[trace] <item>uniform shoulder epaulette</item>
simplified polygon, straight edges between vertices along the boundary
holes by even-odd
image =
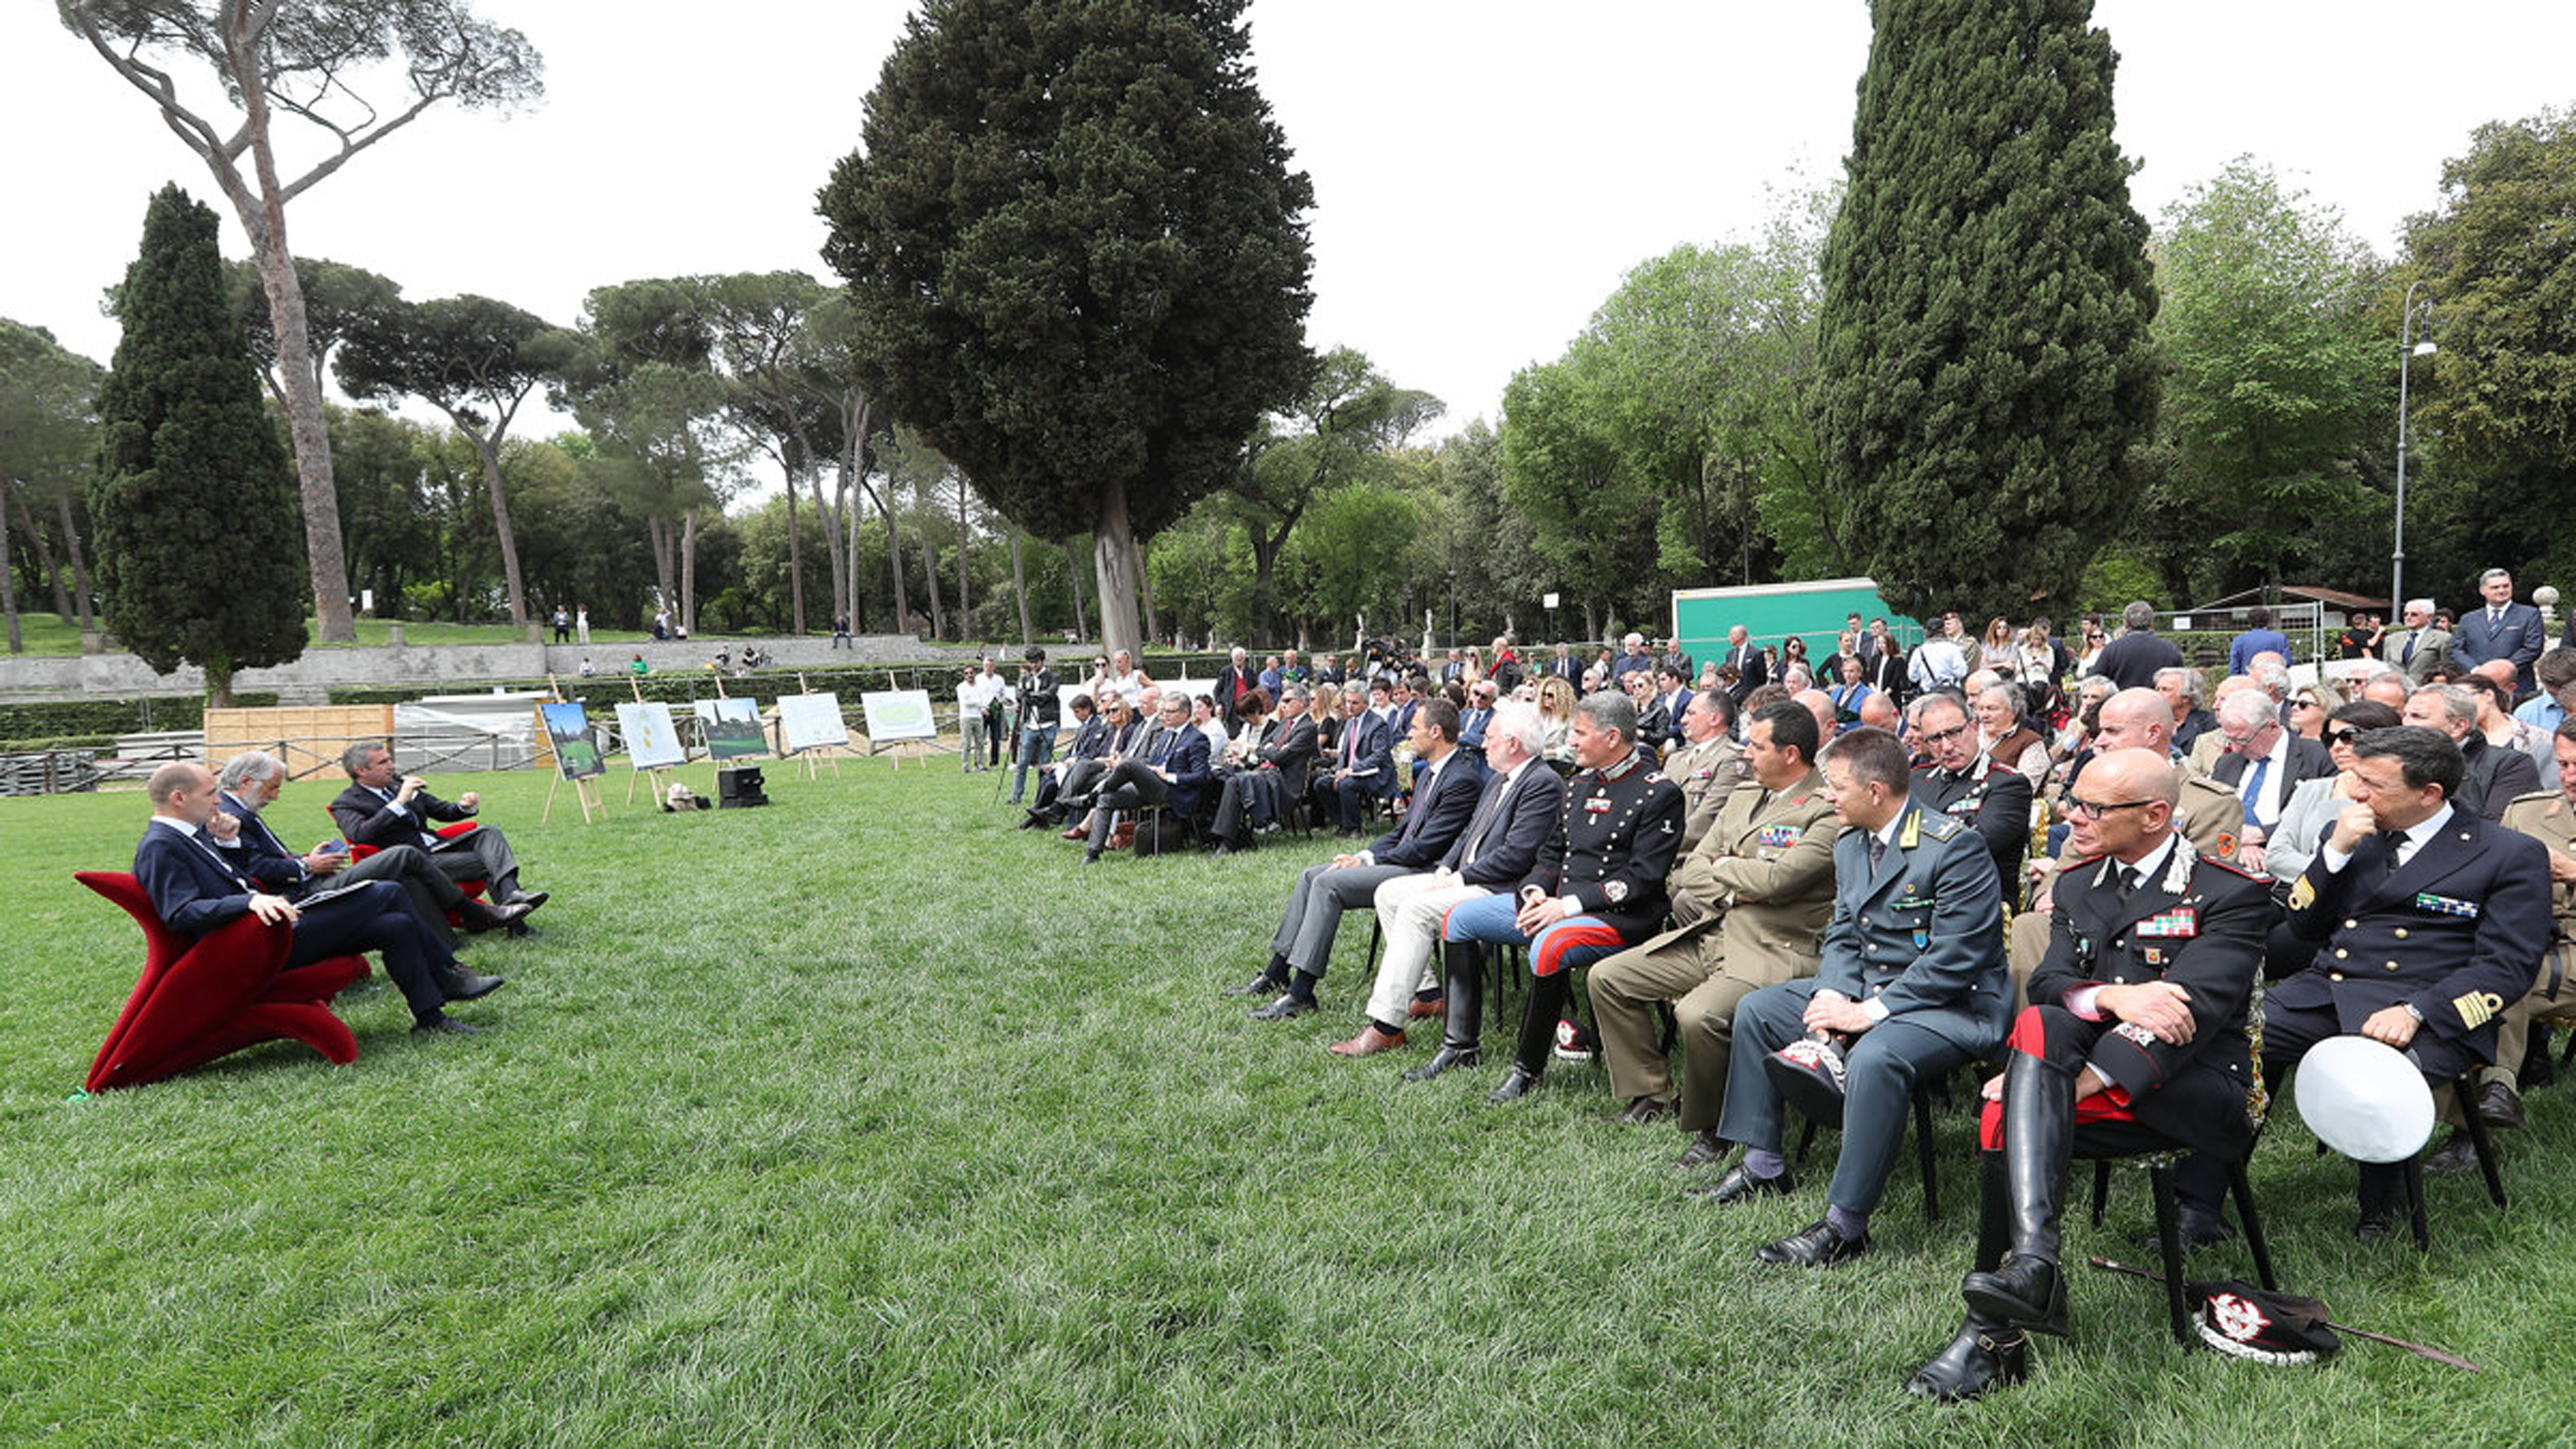
[[[2062,862],[2060,869],[2069,872],[2094,864],[2105,857],[2098,854],[2069,858]]]
[[[2259,875],[2244,868],[2232,860],[2203,854],[2197,857],[2202,864],[2214,867],[2253,882],[2269,886],[2272,879],[2269,875]]]
[[[1923,817],[1923,833],[1936,841],[1947,842],[1962,833],[1967,828],[1954,816],[1926,812]]]
[[[2559,797],[2563,792],[2557,789],[2539,789],[2513,797],[2507,804],[2516,804],[2540,802],[2546,802]]]

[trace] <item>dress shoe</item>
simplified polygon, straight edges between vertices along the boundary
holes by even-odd
[[[1250,1016],[1253,1020],[1282,1021],[1313,1012],[1318,1008],[1313,1000],[1289,994],[1283,994],[1268,1005],[1251,1011]]]
[[[508,904],[523,907],[528,911],[532,911],[546,904],[550,897],[550,892],[541,890],[532,892],[521,892],[512,897]]]
[[[505,928],[505,934],[510,938],[531,939],[540,937],[543,933],[523,919],[512,923]]]
[[[1273,997],[1285,991],[1287,980],[1264,971],[1242,985],[1227,989],[1225,994],[1234,997]]]
[[[1706,1198],[1718,1204],[1727,1204],[1758,1196],[1782,1196],[1794,1192],[1794,1175],[1787,1169],[1772,1177],[1755,1177],[1739,1162],[1730,1168],[1713,1184],[1689,1189],[1689,1195]]]
[[[474,975],[459,971],[440,973],[435,982],[447,1001],[470,1001],[486,995],[506,984],[504,977]]]
[[[1994,1270],[1966,1274],[1961,1292],[1973,1314],[2061,1337],[2072,1335],[2064,1275],[2054,1261],[2024,1253],[2008,1253]]]
[[[1506,1104],[1520,1100],[1533,1090],[1540,1078],[1517,1064],[1508,1073],[1503,1082],[1487,1096],[1488,1104]]]
[[[1683,1170],[1693,1170],[1714,1164],[1724,1159],[1729,1150],[1729,1143],[1713,1129],[1703,1129],[1694,1135],[1689,1146],[1677,1160],[1676,1165]]]
[[[1034,810],[1027,810],[1023,821],[1018,824],[1017,829],[1028,830],[1044,828],[1049,822],[1040,813]]]
[[[1820,1219],[1799,1232],[1757,1247],[1755,1255],[1762,1262],[1795,1267],[1814,1268],[1835,1266],[1866,1254],[1870,1245],[1867,1238],[1845,1239],[1836,1233],[1828,1221]]]
[[[1428,998],[1417,998],[1410,1002],[1407,1008],[1407,1019],[1438,1019],[1444,1017],[1446,1010],[1446,996],[1436,996]]]
[[[1995,1389],[2018,1384],[2028,1376],[2027,1338],[2018,1330],[1994,1324],[1971,1311],[1948,1346],[1909,1378],[1904,1387],[1909,1394],[1946,1403],[1971,1401]]]
[[[2477,1109],[2483,1122],[2490,1127],[2509,1130],[2526,1128],[2527,1120],[2521,1097],[2511,1083],[2496,1079],[2481,1086],[2477,1096]]]
[[[2402,1205],[2394,1201],[2365,1208],[2353,1229],[2355,1239],[2364,1243],[2375,1243],[2395,1232],[2403,1212]]]
[[[2188,1204],[2179,1205],[2177,1216],[2177,1231],[2181,1246],[2186,1250],[2223,1243],[2235,1239],[2235,1229],[2218,1213],[2204,1210]],[[2152,1232],[2143,1241],[2151,1246],[2155,1240]]]
[[[1620,1125],[1641,1125],[1648,1124],[1676,1115],[1677,1105],[1673,1099],[1641,1095],[1613,1117]]]
[[[1080,863],[1086,866],[1099,864],[1102,858],[1102,851],[1096,850],[1087,850]]]
[[[486,1029],[447,1016],[442,1013],[416,1021],[411,1030],[413,1034],[448,1034],[466,1036],[480,1034]]]
[[[479,933],[516,925],[534,908],[526,903],[516,901],[497,906],[485,905],[480,907],[479,912],[467,921],[468,930]]]
[[[1221,859],[1226,858],[1235,853],[1230,844],[1218,843],[1210,853],[1214,858]]]
[[[1454,1048],[1444,1043],[1426,1063],[1403,1074],[1406,1081],[1425,1081],[1430,1080],[1454,1068],[1475,1066],[1481,1061],[1481,1050],[1476,1048]]]
[[[1407,1044],[1407,1037],[1403,1031],[1385,1032],[1372,1021],[1352,1040],[1330,1044],[1328,1049],[1332,1054],[1343,1057],[1362,1057],[1394,1049]]]
[[[1074,841],[1085,839],[1088,834],[1087,829],[1080,827],[1073,827],[1060,832],[1060,838],[1067,840]]]
[[[2426,1171],[2439,1174],[2461,1173],[2473,1169],[2478,1165],[2474,1142],[2465,1131],[2454,1130],[2440,1147],[2427,1158],[2424,1165]]]

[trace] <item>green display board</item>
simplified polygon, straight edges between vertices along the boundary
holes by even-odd
[[[1729,628],[1744,625],[1754,641],[1776,653],[1785,639],[1795,634],[1805,639],[1810,660],[1819,664],[1834,651],[1847,614],[1857,611],[1866,621],[1886,617],[1891,631],[1908,650],[1923,638],[1922,624],[1885,604],[1871,579],[1859,578],[1675,591],[1672,596],[1672,635],[1700,665],[1724,658]]]

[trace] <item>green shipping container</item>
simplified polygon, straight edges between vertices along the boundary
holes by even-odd
[[[1674,591],[1672,595],[1672,635],[1699,665],[1724,659],[1730,627],[1741,625],[1776,658],[1783,642],[1792,635],[1804,638],[1810,660],[1818,665],[1835,650],[1848,613],[1859,612],[1864,622],[1884,616],[1893,635],[1909,650],[1923,638],[1923,625],[1894,609],[1881,598],[1873,579],[1858,578]]]

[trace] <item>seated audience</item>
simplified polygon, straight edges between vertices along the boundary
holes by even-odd
[[[475,818],[479,809],[479,792],[466,791],[451,803],[429,792],[422,777],[401,775],[383,741],[358,741],[343,750],[342,765],[351,782],[331,803],[330,813],[350,843],[382,847],[413,844],[429,853],[432,863],[455,881],[484,880],[487,900],[496,905],[525,904],[532,910],[544,904],[548,893],[523,889],[517,859],[500,827],[485,823],[455,836],[442,836],[430,829],[430,821],[455,822]],[[524,920],[509,924],[512,934],[532,933]]]

